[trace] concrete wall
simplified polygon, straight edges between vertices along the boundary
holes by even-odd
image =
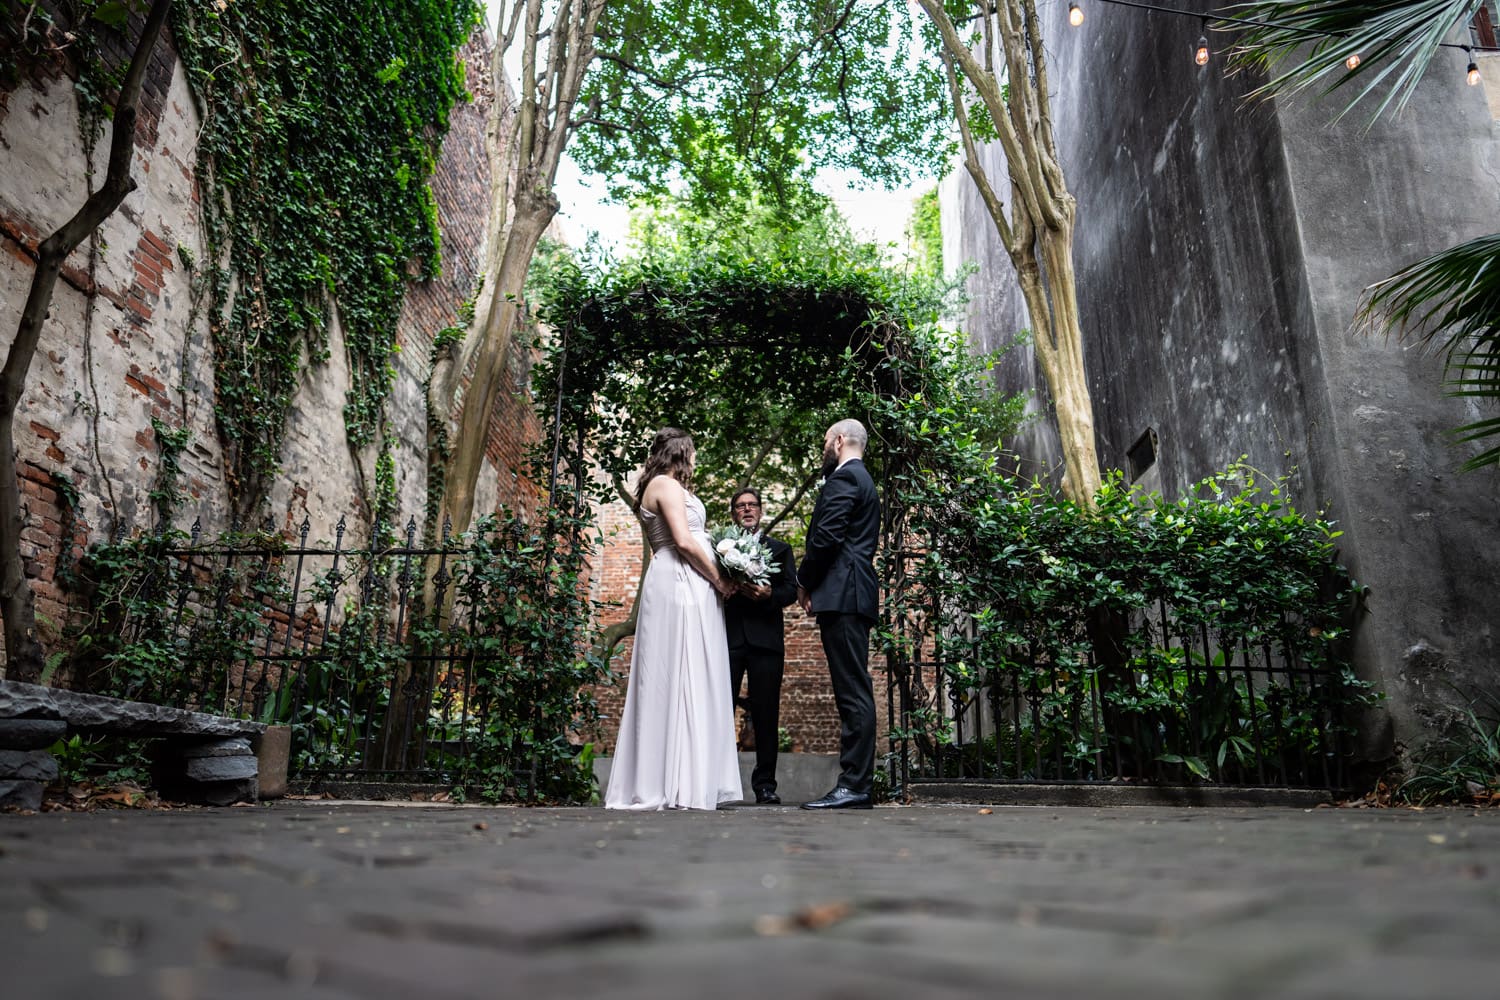
[[[1345,557],[1356,578],[1370,586],[1370,618],[1358,634],[1357,656],[1364,670],[1383,681],[1399,737],[1443,722],[1446,708],[1463,702],[1460,692],[1500,692],[1500,637],[1494,603],[1500,591],[1500,470],[1463,474],[1457,468],[1480,447],[1453,445],[1445,432],[1494,412],[1439,395],[1441,359],[1395,341],[1350,335],[1347,328],[1362,288],[1427,255],[1500,227],[1500,138],[1483,89],[1463,85],[1464,53],[1448,50],[1439,54],[1407,112],[1364,133],[1361,121],[1330,130],[1328,103],[1291,101],[1280,104],[1286,166],[1313,314],[1315,344],[1304,340],[1304,352],[1321,361],[1322,379],[1308,401],[1317,459],[1312,468],[1317,494],[1347,529]]]
[[[1251,75],[1226,75],[1221,55],[1200,69],[1190,57],[1201,27],[1194,20],[1108,5],[1090,5],[1084,27],[1070,28],[1058,4],[1047,31],[1060,153],[1080,211],[1075,253],[1101,463],[1127,469],[1126,451],[1150,428],[1159,438],[1158,462],[1142,481],[1173,496],[1241,455],[1268,475],[1289,475],[1300,508],[1326,511],[1346,532],[1341,556],[1370,591],[1370,614],[1359,630],[1358,668],[1386,691],[1399,738],[1414,741],[1446,696],[1437,681],[1500,690],[1490,600],[1500,588],[1500,554],[1495,550],[1497,473],[1457,474],[1465,455],[1442,436],[1473,413],[1438,392],[1439,361],[1395,344],[1348,333],[1360,289],[1424,254],[1495,227],[1497,137],[1482,92],[1464,86],[1461,57],[1442,55],[1406,115],[1366,130],[1364,117],[1332,127],[1333,103],[1246,101]],[[971,182],[960,169],[942,187],[946,260],[978,263],[968,324],[975,347],[992,350],[1028,324],[1005,254]],[[1057,470],[1056,435],[1043,420],[1016,442],[1025,475]],[[1037,410],[1047,409],[1045,385],[1028,351],[1020,350],[1002,368],[1002,387],[1038,390]],[[996,146],[985,152],[991,176],[1004,177],[1004,157]],[[1386,752],[1375,732],[1371,755]]]

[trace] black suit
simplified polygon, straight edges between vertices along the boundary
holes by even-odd
[[[770,581],[771,595],[763,600],[753,600],[738,594],[732,596],[725,602],[725,621],[728,640],[733,696],[737,699],[744,676],[749,673],[749,709],[755,736],[756,762],[750,783],[756,792],[774,791],[779,729],[779,699],[784,670],[785,646],[782,609],[795,601],[797,587],[794,555],[789,544],[763,534],[762,540],[770,550],[779,568]]]
[[[878,618],[879,587],[872,562],[880,536],[880,505],[873,481],[862,460],[854,459],[841,466],[825,482],[815,507],[797,582],[811,595],[811,610],[816,614],[841,722],[840,786],[865,795],[872,790],[876,724],[873,685],[868,668],[869,631]]]

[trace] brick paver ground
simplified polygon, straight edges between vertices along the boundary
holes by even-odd
[[[593,809],[481,809],[286,802],[257,808],[0,816],[0,996],[8,1000],[113,1000],[117,998],[628,998],[947,998],[952,997],[1353,998],[1500,997],[1500,812],[1116,808],[1112,809],[917,807],[837,814],[748,807],[710,813],[622,814]]]

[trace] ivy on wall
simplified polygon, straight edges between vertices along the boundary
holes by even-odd
[[[330,323],[336,310],[352,377],[343,413],[348,443],[356,451],[378,441],[383,458],[390,459],[384,407],[395,380],[396,325],[408,280],[438,275],[439,231],[435,198],[427,182],[454,103],[467,95],[457,53],[479,21],[475,0],[412,0],[403,4],[185,0],[174,7],[175,39],[202,117],[197,167],[207,254],[201,279],[207,283],[216,385],[216,414],[235,511],[249,515],[260,505],[278,468],[286,419],[306,358],[314,364],[328,360]],[[375,508],[392,502],[382,476],[377,475]]]

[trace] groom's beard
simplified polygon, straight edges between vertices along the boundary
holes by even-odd
[[[836,452],[830,451],[825,451],[821,471],[822,478],[826,480],[837,470],[838,464],[838,456]]]

